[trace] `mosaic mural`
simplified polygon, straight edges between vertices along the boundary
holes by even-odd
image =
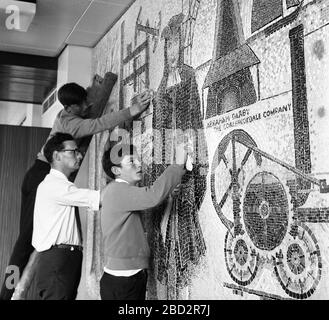
[[[152,260],[147,295],[148,299],[328,299],[329,249],[328,231],[329,215],[329,174],[326,162],[329,155],[326,146],[329,137],[327,108],[329,76],[325,71],[329,66],[328,44],[329,3],[324,0],[274,0],[269,2],[262,0],[207,0],[159,1],[143,0],[133,4],[113,28],[95,48],[95,73],[102,74],[110,69],[108,54],[102,48],[114,46],[116,54],[111,58],[119,73],[118,89],[114,94],[120,108],[127,107],[136,94],[147,88],[153,88],[155,93],[150,112],[144,114],[138,126],[132,123],[125,125],[139,145],[143,162],[144,184],[149,185],[164,170],[165,165],[152,163],[153,157],[172,158],[172,152],[164,152],[163,146],[152,133],[169,129],[200,129],[203,133],[194,146],[194,151],[202,150],[203,161],[195,160],[193,171],[187,175],[179,194],[169,198],[159,207],[145,215],[144,222],[152,250]],[[92,178],[101,179],[97,161],[91,171]]]
[[[205,253],[205,244],[199,222],[198,213],[206,191],[207,159],[207,149],[204,134],[189,138],[194,139],[193,144],[195,153],[193,170],[184,176],[179,193],[174,196],[151,213],[153,224],[151,241],[154,252],[154,261],[157,272],[157,278],[168,287],[168,298],[177,299],[176,289],[186,286],[189,280],[189,270],[192,264],[197,264],[201,255]],[[170,19],[167,26],[163,29],[162,36],[165,40],[164,47],[165,62],[163,74],[157,93],[153,111],[152,127],[159,132],[163,132],[161,143],[153,145],[153,156],[160,153],[162,157],[161,164],[152,164],[151,183],[160,176],[168,164],[167,160],[173,157],[173,149],[175,142],[175,136],[169,138],[173,147],[168,151],[165,130],[172,129],[176,134],[176,129],[185,132],[195,130],[202,133],[203,129],[200,99],[193,69],[184,63],[184,44],[186,44],[182,30],[185,18],[183,14],[177,14]],[[161,231],[161,226],[167,230],[163,233]],[[174,252],[174,256],[170,258],[170,251]],[[200,5],[197,0],[194,5]],[[176,274],[173,279],[172,273]],[[199,159],[202,154],[203,158]]]
[[[217,148],[213,158],[211,180],[211,189],[213,204],[219,217],[227,229],[224,248],[226,267],[231,278],[239,286],[232,286],[226,282],[225,287],[240,288],[241,292],[248,292],[245,288],[258,280],[264,266],[272,265],[274,273],[281,287],[289,297],[300,299],[308,298],[315,292],[321,278],[322,270],[322,260],[317,238],[310,228],[293,216],[301,206],[305,204],[311,191],[312,182],[319,186],[319,182],[307,174],[311,172],[311,160],[309,136],[308,108],[304,51],[304,28],[302,23],[296,26],[292,25],[286,35],[290,40],[292,91],[292,108],[293,126],[291,133],[294,139],[295,166],[289,164],[268,154],[256,144],[255,139],[244,130],[235,129],[223,137]],[[216,90],[215,81],[230,81],[232,76],[216,70],[226,70],[220,64],[226,64],[236,72],[238,63],[231,53],[238,44],[238,33],[231,32],[235,45],[230,48],[231,52],[225,52],[228,57],[226,61],[221,56],[218,49],[224,41],[218,37],[216,45],[216,60],[212,63],[203,88],[208,88],[207,115],[210,119],[215,109],[218,115],[223,114],[223,108],[218,107],[222,102]],[[275,21],[278,17],[283,16],[283,1],[273,1],[270,6],[263,1],[253,1],[251,16],[251,34]],[[247,183],[239,178],[248,161],[252,160],[254,154],[254,174]],[[225,132],[230,118],[241,119],[253,109],[247,108],[244,112],[217,119],[222,121],[224,125],[215,129]],[[225,192],[219,186],[223,175],[222,170],[230,170],[231,182]],[[295,173],[295,179],[285,176],[277,177],[275,173],[275,166],[281,166]],[[223,19],[219,13],[217,22],[225,31],[225,23],[230,27],[235,19]],[[249,118],[249,121],[267,121],[261,119],[271,114],[265,111]],[[253,64],[246,64],[253,59],[241,55],[239,61],[240,66],[245,61],[244,71]],[[264,159],[272,161],[272,171],[262,170]],[[261,140],[258,133],[255,137],[262,143],[265,137],[270,141],[272,137],[269,132],[263,131],[264,136]],[[234,102],[239,100],[231,98],[229,111],[242,106]],[[222,1],[222,11],[231,12],[227,8],[229,0]],[[228,211],[233,211],[232,221],[224,214]],[[263,291],[262,297],[270,297],[273,292]],[[290,3],[286,4],[288,9],[299,3]],[[294,10],[302,10],[302,4]],[[268,30],[264,29],[265,36],[269,34]],[[237,126],[239,119],[231,125]],[[285,155],[281,153],[280,158],[284,159]],[[230,206],[225,205],[227,201],[231,202]],[[261,57],[257,57],[261,65]],[[263,80],[258,77],[258,83]],[[257,98],[262,99],[261,95]]]

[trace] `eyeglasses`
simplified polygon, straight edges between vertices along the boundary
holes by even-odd
[[[83,155],[81,154],[83,154],[81,150],[77,148],[73,149],[66,149],[60,150],[60,152],[64,152],[69,151],[74,152],[75,156],[77,156],[79,154]]]

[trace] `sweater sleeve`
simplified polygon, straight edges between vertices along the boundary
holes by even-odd
[[[120,208],[125,211],[132,211],[145,210],[156,206],[162,202],[174,189],[180,182],[182,177],[185,172],[183,165],[170,165],[163,173],[154,183],[151,187],[142,187],[130,186],[125,184],[124,190],[124,194],[118,196],[120,203]]]
[[[93,119],[84,119],[79,117],[73,116],[60,119],[64,132],[71,134],[75,138],[81,138],[86,136],[95,134],[102,131],[111,129],[125,121],[131,118],[131,114],[129,108],[115,112],[107,113],[99,118]]]

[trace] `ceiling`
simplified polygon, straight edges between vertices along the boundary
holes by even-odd
[[[12,52],[37,55],[52,57],[57,57],[65,47],[67,45],[74,45],[90,47],[94,47],[97,43],[117,20],[135,0],[37,0],[36,13],[34,18],[27,32],[22,32],[14,30],[7,30],[5,25],[6,15],[5,10],[0,15],[0,51]]]
[[[36,13],[27,32],[22,32],[15,30],[7,30],[5,22],[8,16],[4,10],[0,10],[0,101],[8,101],[37,104],[41,104],[57,83],[57,67],[58,57],[66,45],[73,45],[89,47],[94,47],[99,41],[135,0],[36,0]],[[3,103],[0,107],[3,109],[5,105]],[[31,0],[20,0],[27,2]]]

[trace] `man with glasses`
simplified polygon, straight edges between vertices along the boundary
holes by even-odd
[[[107,113],[100,117],[95,119],[87,118],[91,103],[87,102],[87,91],[82,87],[75,83],[67,83],[60,88],[57,94],[59,100],[64,107],[58,114],[55,120],[48,140],[57,132],[64,132],[72,135],[79,145],[79,139],[102,131],[109,130],[142,113],[148,107],[150,99],[150,92],[146,91],[140,94],[130,108],[124,109],[116,112]],[[21,189],[22,195],[21,202],[20,225],[19,235],[9,261],[9,266],[15,266],[19,269],[20,277],[24,270],[34,249],[31,244],[33,220],[33,214],[36,192],[38,185],[45,177],[49,173],[50,167],[42,149],[39,153],[33,166],[29,169],[25,175]],[[3,283],[0,295],[0,300],[10,300],[15,290],[8,287],[7,280],[10,276],[10,273],[6,273],[5,279]],[[110,76],[114,74],[108,73]]]
[[[57,133],[47,142],[44,148],[44,154],[51,167],[50,172],[38,186],[36,195],[34,212],[32,244],[39,254],[39,260],[36,271],[36,285],[39,298],[43,300],[74,300],[76,296],[81,274],[82,254],[82,241],[79,232],[75,214],[75,206],[82,207],[87,207],[95,211],[99,210],[100,198],[100,191],[78,188],[68,179],[71,174],[79,169],[83,157],[82,156],[71,134]]]

